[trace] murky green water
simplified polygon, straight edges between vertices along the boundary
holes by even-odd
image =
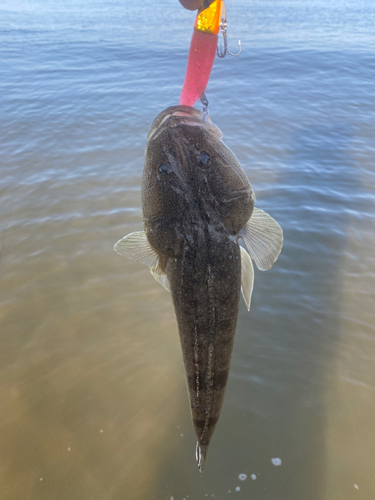
[[[146,132],[152,120],[164,108],[177,102],[183,79],[193,17],[175,1],[165,0],[151,14],[150,2],[130,7],[129,2],[58,3],[17,0],[0,4],[0,496],[3,500],[128,500],[169,499],[340,500],[375,498],[375,310],[375,178],[374,5],[364,0],[357,3],[250,2],[227,2],[230,44],[240,35],[244,49],[241,57],[216,61],[208,91],[212,118],[244,166],[258,198],[258,206],[271,214],[284,228],[284,249],[272,271],[256,272],[251,314],[242,302],[224,408],[211,444],[203,478],[199,477],[177,328],[169,295],[142,265],[120,258],[111,248],[124,234],[141,229],[140,188]],[[141,29],[142,15],[147,17],[148,29]]]

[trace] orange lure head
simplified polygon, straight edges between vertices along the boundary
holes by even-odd
[[[209,6],[205,7],[208,2],[204,2],[202,6],[199,10],[196,18],[194,28],[198,31],[216,35],[219,31],[221,23],[221,18],[223,15],[225,19],[225,6],[223,0],[213,0]]]

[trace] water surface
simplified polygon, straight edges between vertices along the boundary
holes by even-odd
[[[300,500],[368,499],[375,497],[375,317],[374,306],[375,274],[375,94],[373,77],[375,68],[375,7],[372,1],[227,1],[229,43],[234,51],[239,37],[244,48],[240,57],[216,60],[207,92],[211,116],[242,163],[257,195],[258,207],[267,211],[283,226],[285,241],[281,256],[270,272],[256,272],[251,313],[241,304],[229,382],[223,410],[211,444],[203,478],[199,477],[194,456],[195,447],[176,323],[169,294],[154,281],[146,267],[119,257],[112,249],[114,242],[129,232],[142,229],[140,183],[147,130],[156,113],[177,102],[182,85],[194,14],[183,9],[176,0],[131,2],[4,0],[0,6],[0,460],[0,497],[5,500],[82,500],[215,499]]]

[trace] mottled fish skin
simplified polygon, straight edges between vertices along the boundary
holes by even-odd
[[[194,426],[198,438],[197,449],[198,468],[202,474],[208,446],[219,417],[229,371],[241,291],[249,311],[254,279],[253,260],[260,271],[270,269],[280,254],[283,242],[283,231],[271,216],[254,206],[255,195],[241,166],[232,152],[222,141],[222,132],[211,123],[206,114],[187,106],[174,106],[158,114],[151,127],[147,138],[146,157],[142,181],[142,205],[145,230],[132,232],[121,239],[114,245],[114,250],[121,255],[149,266],[152,276],[171,293],[178,324]],[[238,246],[238,238],[242,239],[246,249]]]
[[[192,107],[176,106],[166,110],[157,117],[149,133],[142,184],[142,206],[145,230],[149,242],[158,254],[161,270],[168,278],[178,325],[185,368],[193,422],[199,445],[200,467],[202,472],[208,445],[221,411],[229,370],[241,293],[241,255],[237,241],[239,233],[251,216],[254,206],[254,195],[250,184],[241,166],[233,153],[221,140],[221,133],[215,126],[200,119],[200,113]]]

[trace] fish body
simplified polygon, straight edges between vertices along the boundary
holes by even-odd
[[[241,292],[249,310],[253,283],[253,269],[250,256],[261,269],[269,268],[277,258],[282,246],[282,231],[276,222],[268,215],[254,207],[255,196],[247,177],[233,152],[224,144],[220,130],[208,120],[203,120],[200,111],[188,106],[174,106],[163,111],[154,121],[148,134],[142,183],[142,208],[144,223],[144,232],[131,233],[116,244],[114,249],[121,254],[149,265],[153,276],[171,293],[178,326],[194,428],[198,439],[197,454],[199,470],[203,471],[208,446],[220,414],[229,372]],[[241,236],[251,255],[237,243]]]

